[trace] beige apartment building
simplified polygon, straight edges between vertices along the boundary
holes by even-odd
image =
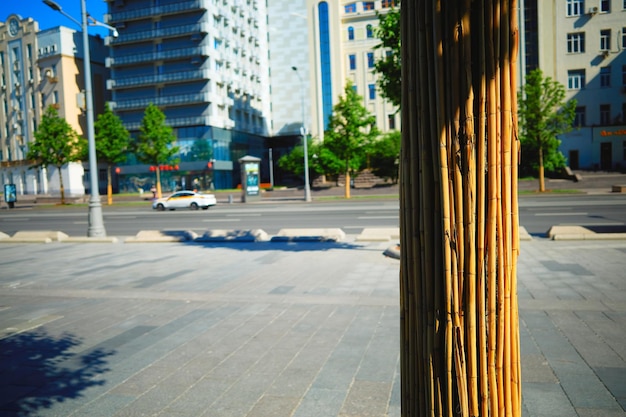
[[[61,26],[39,32],[37,21],[13,14],[8,16],[4,23],[0,23],[0,184],[15,184],[18,196],[25,194],[58,194],[60,187],[56,168],[31,169],[31,162],[26,159],[30,142],[34,141],[34,133],[47,106],[53,106],[58,110],[59,116],[65,119],[79,135],[85,136],[86,122],[84,111],[83,81],[82,36],[80,32]],[[107,52],[103,41],[100,37],[90,37],[95,114],[101,113],[106,97],[105,83],[108,76],[103,62]],[[67,196],[79,196],[85,195],[83,163],[70,163],[61,170]]]
[[[385,13],[396,3],[391,0],[361,1],[331,0],[307,0],[307,15],[309,28],[311,32],[309,37],[310,97],[311,132],[313,136],[322,139],[333,106],[343,94],[346,82],[351,81],[358,94],[364,98],[364,104],[368,111],[376,117],[378,129],[382,132],[401,129],[398,108],[383,98],[376,84],[377,77],[374,71],[374,63],[387,52],[374,47],[381,42],[374,33],[379,21],[377,13]]]
[[[567,99],[575,99],[577,103],[575,129],[559,138],[562,142],[560,149],[567,159],[570,167],[576,169],[622,170],[626,168],[626,0],[522,0],[520,4],[522,15],[524,32],[521,42],[521,62],[524,73],[538,67],[547,75],[566,86]]]

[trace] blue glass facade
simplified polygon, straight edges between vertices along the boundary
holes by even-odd
[[[319,31],[320,35],[319,43],[320,47],[321,71],[322,106],[323,110],[324,129],[327,130],[329,119],[332,113],[332,89],[330,43],[329,12],[327,1],[318,3],[319,23]]]

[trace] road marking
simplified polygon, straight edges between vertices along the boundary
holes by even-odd
[[[625,224],[622,222],[584,222],[583,227],[590,226],[620,226]],[[579,226],[582,224],[578,223],[560,223],[557,225],[562,226]]]
[[[538,216],[586,216],[589,214],[586,212],[568,212],[570,213],[564,212],[555,213],[557,212],[553,213],[536,213],[533,215]]]
[[[259,213],[255,213],[251,214],[228,214],[225,216],[230,217],[235,217],[233,216],[242,217],[259,217],[262,215]]]

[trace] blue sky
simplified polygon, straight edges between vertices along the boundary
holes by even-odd
[[[40,0],[0,0],[0,22],[6,22],[8,16],[15,13],[20,15],[24,18],[31,17],[39,23],[40,30],[58,26],[65,26],[74,29],[80,29],[76,24],[66,17],[50,8]],[[81,21],[81,0],[55,0],[62,8],[64,12]],[[103,21],[103,14],[106,13],[107,5],[104,0],[86,0],[87,9],[88,13],[99,21]],[[109,34],[107,28],[95,27],[93,26],[89,28],[89,33],[93,35],[98,34],[105,36]]]

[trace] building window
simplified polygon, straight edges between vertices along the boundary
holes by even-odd
[[[610,87],[611,83],[610,81],[611,75],[611,69],[610,65],[605,67],[601,67],[600,70],[600,86],[603,87]]]
[[[583,14],[584,14],[584,0],[567,0],[566,7],[566,16],[579,16]]]
[[[368,40],[369,38],[373,38],[374,34],[373,33],[373,26],[370,24],[369,23],[366,27],[366,32]]]
[[[622,65],[622,86],[625,87],[626,87],[626,65]]]
[[[388,117],[388,126],[389,130],[395,130],[396,126],[396,121],[395,114],[389,114]]]
[[[348,56],[349,60],[349,69],[352,70],[356,70],[356,55],[352,54],[351,54]]]
[[[375,84],[371,83],[372,84],[368,84],[368,90],[369,98],[370,100],[374,100],[376,97],[376,88]]]
[[[568,70],[568,89],[573,90],[577,90],[585,88],[585,70],[583,69],[581,70]]]
[[[374,54],[373,52],[368,52],[367,55],[368,68],[374,68],[375,65]]]
[[[610,29],[600,30],[600,50],[603,51],[608,51],[610,50],[611,38],[611,31]]]
[[[356,13],[356,3],[349,3],[344,6],[345,13]]]
[[[374,7],[375,3],[371,1],[364,1],[363,3],[362,1],[363,9],[366,11],[370,10],[374,10]]]
[[[600,122],[602,125],[606,125],[610,124],[611,117],[610,116],[610,104],[601,104],[600,107]]]
[[[623,141],[623,160],[626,161],[626,141]]]
[[[358,93],[357,87],[356,85],[352,85],[352,89],[354,93]]]
[[[348,40],[354,40],[354,29],[351,25],[347,30],[348,32]]]
[[[610,0],[601,0],[600,3],[600,11],[604,13],[606,13],[610,12]]]
[[[623,27],[621,33],[622,33],[621,40],[621,45],[622,49],[626,49],[626,27]]]
[[[384,8],[389,8],[395,6],[395,0],[382,0],[381,3],[381,7]],[[625,2],[626,5],[626,0],[624,0]]]
[[[586,107],[582,106],[578,106],[580,107],[576,107],[575,111],[574,126],[577,127],[582,127],[586,126]]]
[[[567,35],[567,53],[585,53],[585,32],[579,33],[571,33]]]

